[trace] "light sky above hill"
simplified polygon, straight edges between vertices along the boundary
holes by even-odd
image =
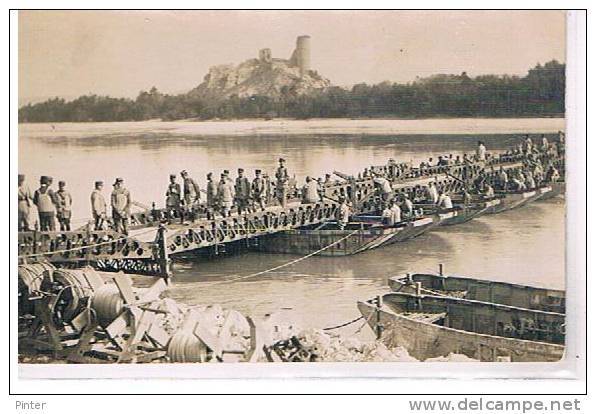
[[[404,82],[438,73],[499,74],[524,75],[531,66],[554,59],[565,62],[565,13],[561,11],[340,11],[207,11],[201,12],[165,11],[20,11],[19,16],[19,102],[24,103],[57,96],[70,98],[89,93],[131,98],[153,86],[166,93],[182,93],[198,85],[212,65],[239,62],[258,56],[258,49],[270,47],[274,57],[289,58],[298,35],[311,35],[312,67],[336,85],[347,86],[357,83]]]

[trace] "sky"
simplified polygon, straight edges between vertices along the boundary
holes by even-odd
[[[362,82],[373,83],[387,81],[404,83],[437,73],[500,74],[524,75],[531,66],[554,59],[565,62],[565,13],[560,11],[218,11],[19,11],[19,102],[24,103],[57,96],[69,99],[89,93],[119,97],[134,97],[142,90],[147,90],[153,86],[166,93],[183,93],[200,84],[212,65],[236,63],[258,56],[258,49],[270,47],[274,58],[289,58],[299,35],[311,35],[311,66],[336,85],[347,86]]]

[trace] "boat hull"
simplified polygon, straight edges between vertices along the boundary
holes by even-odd
[[[388,284],[393,292],[416,293],[416,282],[421,283],[422,293],[462,297],[468,299],[548,312],[565,313],[566,309],[565,299],[566,295],[564,290],[549,289],[511,283],[457,276],[444,276],[432,274],[418,274],[404,275],[389,278]]]
[[[406,349],[410,355],[422,361],[429,358],[444,357],[452,353],[465,355],[483,362],[507,361],[516,362],[551,362],[558,361],[564,356],[564,346],[562,345],[509,338],[463,331],[413,319],[396,313],[384,307],[379,310],[375,305],[369,302],[358,302],[358,307],[363,317],[367,320],[370,327],[375,331],[378,321],[383,328],[380,340],[389,348],[402,347]]]
[[[439,223],[432,217],[424,217],[398,226],[379,226],[368,229],[320,230],[291,230],[280,232],[263,239],[263,243],[259,245],[259,250],[264,252],[303,255],[315,253],[320,256],[347,256],[415,238],[427,231]]]
[[[438,212],[439,222],[439,226],[450,226],[464,223],[469,221],[473,219],[481,214],[485,211],[484,207],[475,208],[473,207],[463,207],[459,209],[454,209],[448,212]]]
[[[486,212],[490,214],[494,214],[518,208],[524,205],[534,201],[545,195],[549,191],[542,192],[541,189],[535,189],[533,190],[523,191],[502,193],[501,203],[491,210]]]

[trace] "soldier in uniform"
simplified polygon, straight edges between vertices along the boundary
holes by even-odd
[[[103,185],[104,185],[103,181],[95,181],[95,188],[92,192],[90,197],[91,201],[92,215],[94,219],[94,230],[102,230],[107,216],[106,202],[104,197],[102,193]]]
[[[113,185],[114,189],[111,195],[112,215],[114,223],[114,230],[128,236],[128,219],[130,214],[131,200],[130,192],[123,186],[123,179],[118,177]]]
[[[214,218],[214,213],[216,209],[218,190],[217,186],[212,177],[212,173],[211,172],[207,174],[207,185],[206,190],[207,214],[208,218]]]
[[[302,204],[308,204],[317,203],[320,199],[318,184],[318,181],[312,180],[310,176],[306,176],[306,183],[302,190]]]
[[[72,214],[72,197],[70,193],[66,190],[66,181],[59,181],[59,189],[56,193],[57,207],[57,215],[58,221],[60,225],[60,231],[70,231],[71,229],[70,223]]]
[[[221,210],[223,217],[227,217],[231,215],[231,209],[233,205],[234,197],[234,193],[232,185],[229,182],[224,172],[223,174],[222,172],[220,181],[218,186],[217,197]]]
[[[255,172],[255,177],[252,182],[251,189],[252,199],[254,204],[259,206],[263,212],[265,210],[265,202],[267,190],[267,183],[265,179],[261,175],[261,170],[257,169]]]
[[[282,207],[286,207],[287,195],[287,189],[289,177],[287,170],[285,166],[285,159],[279,157],[279,166],[276,171],[276,187],[277,197],[278,201]]]
[[[194,179],[189,176],[186,170],[183,170],[180,174],[183,179],[183,185],[184,203],[186,212],[193,216],[192,217],[194,220],[194,208],[200,199],[200,188]]]
[[[244,169],[240,168],[238,170],[238,176],[236,180],[235,186],[236,200],[237,204],[238,214],[242,214],[248,208],[249,202],[250,197],[251,187],[249,180],[244,176]]]
[[[32,196],[30,190],[25,183],[25,175],[19,173],[18,178],[18,231],[30,231],[30,211]]]
[[[52,183],[52,177],[46,176],[42,176],[40,179],[40,188],[35,191],[33,198],[33,202],[37,206],[39,218],[40,231],[55,231],[56,195],[50,187]]]
[[[180,185],[176,181],[176,174],[170,174],[170,182],[166,194],[166,207],[168,216],[168,220],[171,224],[171,219],[179,215],[182,222],[184,221],[184,215],[181,208],[181,189]]]
[[[343,230],[348,223],[351,213],[350,207],[347,202],[345,197],[341,196],[339,200],[340,204],[338,208],[336,218],[340,229]]]

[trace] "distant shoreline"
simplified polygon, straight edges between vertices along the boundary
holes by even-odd
[[[81,123],[25,123],[18,126],[20,138],[66,139],[99,137],[114,138],[140,136],[147,138],[163,136],[195,137],[200,136],[251,136],[256,135],[287,136],[310,135],[330,136],[353,135],[442,135],[499,134],[554,133],[565,128],[565,117],[549,118],[441,118],[419,119],[368,119],[322,118],[306,120],[280,119],[269,120],[257,119],[226,121],[211,120],[207,121],[163,121],[159,120],[145,121]]]
[[[558,113],[547,115],[495,116],[474,116],[462,118],[463,117],[436,115],[438,116],[416,117],[361,117],[319,118],[307,118],[303,119],[299,118],[267,118],[263,117],[259,118],[242,118],[224,119],[214,118],[208,119],[190,118],[175,120],[152,119],[136,121],[92,121],[70,122],[66,121],[54,122],[18,122],[19,125],[30,124],[105,124],[120,123],[124,124],[135,123],[158,122],[167,123],[186,123],[190,122],[197,123],[228,122],[232,123],[237,122],[243,122],[258,121],[262,122],[281,121],[302,121],[306,122],[327,120],[332,121],[385,121],[389,120],[400,121],[406,120],[419,121],[429,120],[468,119],[565,119],[565,113]]]

